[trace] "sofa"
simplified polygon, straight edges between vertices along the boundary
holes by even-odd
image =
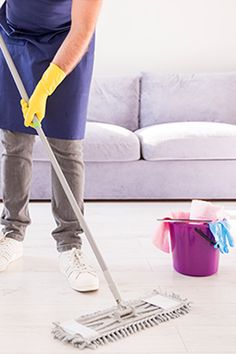
[[[84,146],[85,176],[85,200],[175,200],[199,198],[204,199],[236,199],[236,73],[168,74],[145,72],[136,75],[105,77],[94,77],[91,88]],[[33,156],[33,175],[31,193],[31,200],[49,200],[51,193],[50,164],[41,142],[37,136]]]

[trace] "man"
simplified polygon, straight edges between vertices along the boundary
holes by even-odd
[[[36,132],[32,122],[35,114],[42,123],[43,129],[83,214],[84,206],[83,200],[84,182],[83,142],[85,132],[87,108],[94,61],[95,33],[96,24],[101,8],[102,0],[23,0],[6,0],[0,10],[0,32],[7,45],[28,92],[31,96],[28,103],[23,100],[18,104],[20,98],[3,57],[0,52],[0,117],[1,139],[4,149],[2,161],[3,207],[1,222],[4,226],[0,238],[0,271],[4,271],[9,264],[23,255],[23,242],[26,230],[31,221],[28,210],[32,165],[32,150]],[[99,281],[96,273],[87,262],[81,250],[81,235],[83,231],[71,208],[54,171],[52,169],[52,211],[57,226],[52,234],[57,243],[60,269],[66,276],[72,288],[79,291],[91,291],[99,289]]]

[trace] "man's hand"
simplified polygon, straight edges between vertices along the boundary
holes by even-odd
[[[101,8],[102,0],[72,0],[71,27],[70,31],[58,51],[49,67],[45,72],[42,78],[37,85],[30,99],[28,104],[23,99],[21,102],[22,109],[25,120],[25,126],[35,127],[32,122],[35,114],[41,123],[45,115],[47,99],[55,90],[56,88],[63,80],[79,63],[86,51],[88,47],[95,29],[97,19]]]
[[[72,0],[71,21],[71,29],[55,56],[53,62],[59,66],[67,75],[77,66],[83,57],[87,50],[93,34],[95,30],[96,25],[101,8],[102,4],[102,0]]]
[[[41,122],[45,116],[46,104],[47,98],[48,96],[46,95],[40,90],[36,88],[29,101],[29,104],[23,99],[20,101],[24,118],[24,125],[27,127],[34,127],[34,124],[31,122],[33,121],[35,114],[40,122]]]
[[[34,127],[32,122],[35,115],[36,115],[40,123],[45,116],[47,99],[56,89],[59,84],[63,81],[66,75],[57,65],[51,63],[50,65],[43,75],[41,79],[37,85],[28,103],[23,99],[21,101],[22,110],[25,121],[24,120],[24,124],[27,128],[28,126]]]

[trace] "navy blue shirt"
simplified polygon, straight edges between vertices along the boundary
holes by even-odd
[[[6,15],[9,25],[16,29],[24,32],[28,32],[45,33],[62,29],[70,26],[71,20],[71,12],[72,0],[6,0]]]
[[[71,8],[72,0],[7,0],[0,9],[0,31],[5,41],[22,79],[29,96],[31,95],[35,87],[57,52],[69,31],[71,23]],[[42,123],[43,129],[47,137],[66,139],[83,139],[85,135],[88,101],[94,61],[95,37],[95,31],[88,50],[74,70],[69,74],[49,99],[47,103],[46,116]],[[25,133],[34,134],[38,133],[32,128],[26,128],[23,123],[23,117],[20,105],[20,97],[1,52],[0,50],[0,128]]]

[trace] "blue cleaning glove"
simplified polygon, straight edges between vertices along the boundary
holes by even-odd
[[[215,222],[211,222],[209,223],[209,227],[211,231],[215,238],[216,243],[215,248],[219,248],[221,253],[226,254],[224,253],[229,253],[229,251],[228,244],[230,247],[234,247],[234,241],[232,236],[230,233],[230,225],[227,220],[228,219],[222,219],[224,220],[219,220]]]

